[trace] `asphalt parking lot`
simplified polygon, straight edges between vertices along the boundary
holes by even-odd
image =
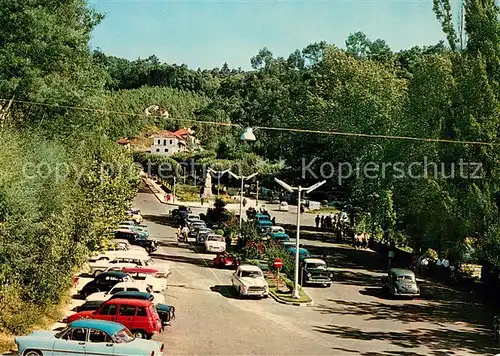
[[[178,244],[175,238],[175,229],[168,224],[167,214],[172,207],[159,203],[154,196],[146,191],[140,191],[135,203],[142,211],[152,237],[159,240],[161,246],[154,257],[159,261],[169,261],[173,272],[169,279],[169,288],[166,292],[166,302],[176,307],[177,317],[169,328],[155,338],[165,343],[168,354],[179,355],[247,355],[251,354],[270,355],[479,355],[497,354],[499,347],[493,343],[488,324],[489,317],[478,303],[471,298],[439,286],[423,283],[424,297],[416,300],[390,300],[382,297],[379,282],[382,272],[374,252],[355,250],[343,245],[304,239],[302,244],[311,249],[319,249],[330,256],[336,271],[335,285],[328,288],[305,288],[316,303],[310,307],[296,307],[279,304],[272,299],[256,300],[238,299],[230,286],[231,271],[211,268],[213,255],[196,253],[189,244]],[[283,213],[276,213],[278,223],[291,224],[294,220],[294,213]],[[307,218],[312,226],[313,216]]]

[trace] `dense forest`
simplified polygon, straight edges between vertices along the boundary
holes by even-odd
[[[498,178],[500,106],[500,38],[499,9],[494,0],[468,0],[465,5],[464,33],[455,30],[449,0],[434,0],[434,9],[447,41],[395,52],[381,39],[372,40],[360,31],[347,37],[345,50],[324,42],[314,43],[282,59],[265,47],[250,60],[253,70],[230,69],[226,63],[221,68],[193,70],[184,65],[161,63],[156,56],[132,61],[89,50],[90,33],[104,17],[90,9],[84,0],[44,0],[22,1],[0,0],[0,81],[0,332],[22,333],[33,324],[40,324],[70,284],[73,272],[99,244],[111,226],[122,218],[128,201],[134,196],[139,181],[133,168],[117,174],[102,169],[103,163],[131,167],[132,157],[114,142],[117,138],[141,136],[145,131],[191,126],[207,151],[192,156],[214,166],[229,162],[243,162],[244,170],[261,170],[270,177],[279,176],[291,183],[311,184],[319,179],[312,174],[303,175],[304,161],[318,177],[325,161],[329,166],[399,163],[406,168],[414,162],[413,176],[392,170],[373,176],[353,174],[339,182],[339,173],[321,172],[329,177],[324,195],[341,193],[341,197],[358,209],[357,229],[373,231],[416,249],[430,247],[455,262],[486,261],[500,267],[500,182]],[[256,143],[242,145],[238,140],[240,130],[213,123],[231,123],[246,127],[269,127],[460,141],[465,143],[333,135],[260,129]],[[169,119],[142,116],[144,109],[153,104],[169,108]],[[422,162],[433,162],[440,174],[425,174]],[[452,174],[462,163],[460,174]]]

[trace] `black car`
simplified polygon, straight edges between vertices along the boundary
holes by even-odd
[[[113,233],[115,234],[115,239],[125,239],[131,244],[140,246],[146,249],[150,254],[158,249],[158,244],[156,240],[145,237],[145,235],[138,232],[125,230],[117,230]]]
[[[306,258],[302,261],[301,268],[301,276],[302,286],[309,284],[328,286],[331,286],[333,281],[334,276],[333,272],[328,269],[326,262],[321,259],[317,258]]]
[[[125,273],[118,271],[109,271],[100,274],[91,281],[86,284],[79,292],[80,295],[86,298],[91,294],[98,292],[106,292],[112,289],[112,287],[118,283],[123,282],[130,281],[132,278]]]
[[[75,310],[77,312],[88,311],[93,310],[97,310],[102,305],[103,301],[86,301],[85,303],[81,305],[76,307]]]

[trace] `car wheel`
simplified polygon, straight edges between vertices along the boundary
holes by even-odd
[[[27,356],[43,356],[43,353],[41,351],[35,350],[28,350],[22,355]]]
[[[148,335],[142,330],[135,330],[132,332],[136,338],[141,339],[148,339]]]

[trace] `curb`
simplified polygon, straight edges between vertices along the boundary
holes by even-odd
[[[270,291],[269,290],[269,295],[271,295],[273,299],[277,302],[282,304],[295,306],[304,307],[313,306],[314,304],[314,299],[313,301],[311,297],[308,298],[311,298],[311,302],[306,302],[302,303],[285,301],[281,299]]]

